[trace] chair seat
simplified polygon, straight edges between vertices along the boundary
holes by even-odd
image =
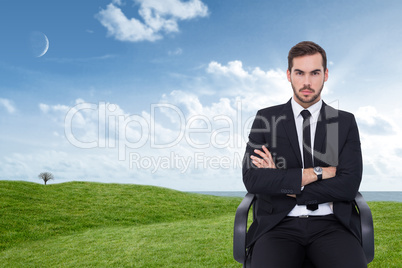
[[[248,192],[238,207],[235,215],[233,243],[233,255],[235,260],[243,264],[243,267],[250,268],[250,258],[247,257],[249,251],[246,247],[247,233],[247,227],[249,211],[256,199],[255,195]],[[374,234],[373,221],[371,211],[364,199],[362,195],[358,192],[355,199],[355,204],[358,210],[360,218],[360,223],[362,238],[361,236],[362,246],[369,264],[374,258]],[[314,268],[314,266],[310,260],[306,259],[303,265],[304,268]],[[254,212],[253,214],[253,220],[255,217]]]

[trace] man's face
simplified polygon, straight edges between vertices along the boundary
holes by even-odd
[[[328,68],[324,73],[324,68],[322,64],[322,57],[320,53],[315,53],[317,54],[298,57],[293,59],[293,66],[291,72],[287,69],[287,76],[288,80],[291,84],[293,89],[296,102],[305,108],[307,108],[317,102],[321,99],[321,92],[323,88],[324,84],[328,78]]]

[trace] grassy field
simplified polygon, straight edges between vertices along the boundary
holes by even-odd
[[[147,186],[77,182],[48,185],[20,182],[0,181],[0,267],[242,267],[232,259],[232,237],[234,213],[242,198],[219,197],[185,193],[167,189]],[[402,203],[382,202],[369,202],[375,220],[376,258],[368,267],[402,267],[401,238],[401,211]]]

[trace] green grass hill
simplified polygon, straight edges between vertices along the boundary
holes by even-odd
[[[76,182],[48,185],[20,182],[0,181],[0,267],[239,267],[232,257],[232,230],[234,214],[241,198],[228,198],[186,193],[157,187],[134,185]]]
[[[234,213],[242,198],[220,197],[186,193],[158,187],[120,184],[108,184],[79,182],[45,185],[24,182],[0,181],[0,267],[242,267],[232,259],[232,238]],[[400,213],[401,203],[383,202],[369,202],[375,219],[376,239],[376,259],[369,267],[401,267],[401,230]]]

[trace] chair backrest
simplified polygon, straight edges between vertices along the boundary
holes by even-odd
[[[247,250],[246,246],[247,234],[247,230],[248,214],[250,208],[254,202],[255,196],[254,194],[247,193],[246,195],[238,207],[236,211],[234,225],[233,248],[233,253],[234,259],[240,263],[244,264],[247,258]]]
[[[371,211],[368,205],[359,191],[355,198],[355,202],[359,210],[360,219],[360,223],[362,236],[361,238],[362,242],[362,246],[364,250],[368,264],[374,259],[375,250],[374,239],[374,235],[373,220]]]

